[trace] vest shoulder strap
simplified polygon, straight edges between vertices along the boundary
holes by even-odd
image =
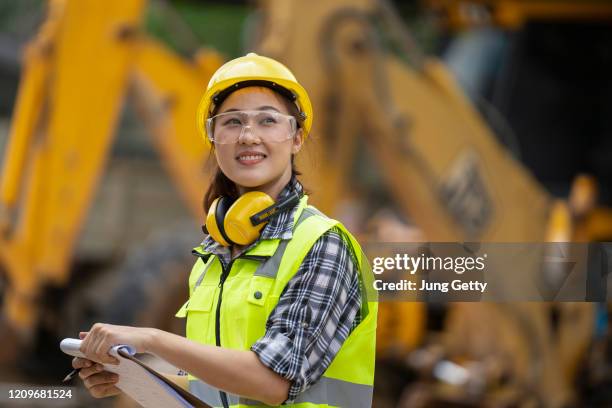
[[[332,228],[338,229],[351,254],[353,260],[358,271],[362,296],[362,308],[361,312],[363,317],[369,314],[369,306],[368,301],[377,300],[377,294],[372,285],[373,277],[369,263],[358,242],[348,230],[338,221],[328,217],[312,206],[308,206],[304,210],[296,224],[292,240],[282,240],[272,258],[261,264],[255,274],[256,275],[275,279],[272,296],[280,296],[285,287],[297,272],[304,259],[315,243],[323,234]]]
[[[311,206],[307,206],[304,210],[295,228],[292,240],[282,241],[283,247],[281,252],[271,267],[275,268],[275,282],[273,295],[279,296],[284,288],[297,271],[307,253],[308,253],[318,239],[328,230],[339,224],[339,222],[324,215],[317,209]]]

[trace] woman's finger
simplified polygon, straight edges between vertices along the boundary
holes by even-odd
[[[90,360],[83,358],[79,357],[75,357],[72,361],[72,367],[76,369],[81,368],[90,367],[95,363]]]
[[[108,362],[111,358],[108,353],[110,349],[108,345],[106,340],[106,336],[105,336],[96,344],[94,349],[92,349],[92,352],[98,357],[99,361],[104,363]]]
[[[99,323],[95,323],[91,328],[88,334],[84,340],[81,346],[81,351],[86,355],[97,361],[104,362],[103,355],[99,355],[97,352],[99,348],[100,343],[103,342],[104,335],[103,330],[103,325]]]
[[[100,364],[96,364],[90,367],[82,368],[79,373],[79,377],[84,380],[93,375],[104,371],[104,367]]]
[[[112,384],[103,384],[95,386],[88,390],[92,396],[96,398],[101,398],[113,396],[120,394],[121,390]]]
[[[117,374],[106,371],[101,371],[103,372],[96,373],[84,379],[83,382],[86,388],[90,389],[95,386],[103,384],[109,384],[113,385],[117,382],[119,377]]]
[[[90,330],[82,340],[81,344],[79,349],[83,354],[88,355],[91,341],[92,341],[91,330]],[[79,336],[80,338],[80,333]]]
[[[87,336],[88,332],[79,332],[79,339],[83,340],[83,339]]]
[[[100,339],[99,326],[101,325],[97,323],[92,326],[82,344],[82,348],[84,345],[86,350],[82,351],[88,355],[94,356],[94,351],[97,343],[98,343]]]
[[[100,362],[105,363],[114,364],[118,364],[118,360],[114,357],[109,354],[109,352],[111,348],[106,342],[102,342],[97,346],[99,347],[95,350],[95,354]]]
[[[115,359],[108,354],[110,350],[111,346],[108,341],[109,334],[107,325],[99,324],[96,326],[97,332],[94,341],[91,347],[91,352],[98,357],[98,361],[105,363],[112,363]]]

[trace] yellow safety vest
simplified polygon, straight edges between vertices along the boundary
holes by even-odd
[[[352,331],[327,369],[319,380],[299,396],[294,403],[286,406],[303,408],[317,407],[370,408],[372,399],[375,359],[375,343],[377,312],[377,303],[371,290],[373,277],[367,261],[354,237],[337,221],[326,217],[315,208],[307,205],[307,195],[301,199],[295,214],[293,237],[289,240],[270,239],[262,240],[240,257],[233,259],[225,269],[216,256],[206,252],[200,247],[194,249],[200,257],[196,262],[189,278],[190,298],[177,313],[176,317],[187,317],[186,330],[187,338],[205,344],[240,350],[247,350],[264,335],[268,317],[276,305],[284,288],[297,271],[303,259],[320,236],[332,227],[341,228],[345,240],[356,256],[361,279],[362,291],[361,323]],[[190,391],[208,404],[217,407],[266,407],[263,403],[224,392],[205,383],[190,375],[189,380]]]

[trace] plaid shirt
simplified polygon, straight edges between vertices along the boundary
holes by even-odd
[[[352,252],[341,237],[339,228],[331,228],[318,239],[305,257],[297,272],[284,289],[275,308],[267,319],[265,335],[252,345],[251,350],[257,354],[262,363],[278,374],[292,382],[286,403],[291,403],[304,391],[316,382],[328,367],[347,337],[360,321],[361,300],[359,279]],[[263,229],[259,239],[291,239],[293,235],[293,221],[297,206],[290,211],[283,212],[269,221]],[[215,254],[224,265],[228,265],[231,259],[230,248],[221,246],[209,236],[202,243],[205,251]],[[300,193],[304,190],[294,176],[279,195],[279,200],[288,196],[294,189]],[[240,251],[239,256],[257,244],[258,240]]]

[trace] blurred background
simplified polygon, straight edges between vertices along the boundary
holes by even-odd
[[[288,65],[311,95],[315,111],[313,132],[297,162],[312,203],[343,222],[363,242],[602,242],[612,240],[612,5],[609,1],[513,0],[268,0],[256,1],[134,0],[0,0],[0,353],[0,406],[13,406],[5,391],[27,385],[57,385],[70,369],[70,360],[58,350],[58,342],[98,322],[151,326],[184,334],[184,321],[172,317],[187,297],[187,278],[194,258],[190,250],[202,240],[202,198],[210,179],[209,153],[195,131],[195,109],[211,75],[225,61],[252,51],[278,59]],[[608,303],[460,303],[384,302],[380,304],[374,407],[612,407],[611,342]],[[125,398],[93,401],[78,384],[73,399],[53,402],[57,406],[133,406]],[[534,263],[526,272],[554,280]],[[52,401],[28,401],[26,406],[48,406]]]

